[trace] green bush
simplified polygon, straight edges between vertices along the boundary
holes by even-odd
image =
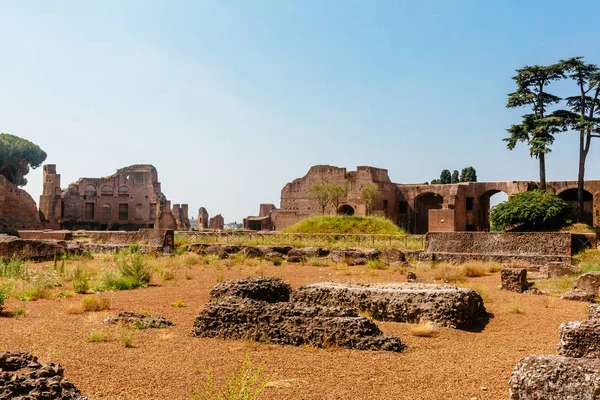
[[[25,276],[27,272],[27,270],[24,259],[22,257],[16,256],[17,257],[5,258],[0,258],[0,276],[7,278],[21,278]]]
[[[73,272],[71,279],[73,289],[76,293],[83,294],[87,292],[90,289],[89,276],[79,265]]]
[[[124,251],[118,254],[117,263],[120,272],[124,278],[129,278],[140,283],[140,287],[146,286],[149,284],[151,277],[151,271],[144,259],[141,253],[137,251],[129,252]]]
[[[495,229],[505,230],[512,227],[519,227],[520,229],[533,230],[555,229],[570,223],[569,218],[572,212],[572,210],[568,203],[553,194],[537,190],[520,193],[514,196],[492,208],[490,215],[490,220]]]
[[[0,312],[2,312],[3,308],[4,301],[8,299],[9,295],[9,291],[5,288],[4,287],[0,287]]]

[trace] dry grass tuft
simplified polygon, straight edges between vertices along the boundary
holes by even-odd
[[[110,299],[104,295],[98,295],[96,296],[85,296],[82,300],[81,304],[82,304],[83,311],[88,311],[93,312],[106,310],[110,309],[111,305]]]
[[[411,329],[411,335],[419,337],[432,337],[438,334],[438,329],[432,322],[428,321],[423,321],[418,324],[414,325]]]

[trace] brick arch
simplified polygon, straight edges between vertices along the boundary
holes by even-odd
[[[444,197],[437,193],[429,191],[430,192],[424,192],[415,197],[414,202],[415,205],[414,232],[418,234],[423,234],[429,231],[429,210],[436,209],[443,209]]]

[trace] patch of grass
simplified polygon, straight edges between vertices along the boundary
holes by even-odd
[[[17,319],[21,317],[25,317],[27,316],[29,312],[24,308],[19,308],[13,312],[12,315],[13,317]]]
[[[117,332],[119,340],[121,343],[125,348],[132,348],[134,347],[133,342],[133,331],[131,328],[125,327],[120,327]]]
[[[105,331],[97,329],[92,329],[89,333],[87,338],[88,342],[95,343],[105,342],[108,340],[108,336]]]
[[[438,334],[438,329],[432,322],[428,321],[424,321],[411,327],[411,335],[419,337],[432,337]]]
[[[186,253],[182,255],[179,257],[180,263],[183,267],[189,267],[197,265],[203,263],[203,258],[197,254],[192,252],[186,252]]]
[[[369,269],[381,270],[386,269],[386,264],[382,261],[378,259],[374,259],[372,260],[368,260],[366,264],[366,267]]]
[[[199,382],[198,386],[192,388],[192,395],[194,400],[258,400],[265,388],[269,380],[262,367],[255,368],[250,361],[248,355],[246,355],[241,366],[234,369],[221,385],[216,384],[211,370],[208,371],[206,378]]]
[[[321,216],[311,217],[301,221],[284,229],[284,233],[326,233],[349,234],[404,234],[405,232],[397,226],[390,220],[382,217],[364,216],[330,215],[326,216]]]
[[[147,263],[144,259],[142,254],[137,251],[131,252],[131,247],[136,245],[130,245],[130,252],[126,252],[124,251],[120,252],[116,260],[119,270],[123,277],[128,278],[139,283],[141,286],[138,287],[144,287],[149,284],[151,277],[151,271]]]
[[[462,282],[466,280],[466,275],[464,270],[461,266],[452,264],[442,263],[440,264],[432,265],[431,274],[432,278],[446,283],[455,283]]]
[[[573,284],[577,278],[577,274],[572,276],[568,276],[557,278],[552,278],[540,280],[535,282],[534,287],[535,288],[543,291],[547,291],[550,296],[555,297],[560,297],[564,293],[572,290]]]
[[[175,277],[175,272],[172,270],[166,270],[162,272],[162,278],[165,282],[166,281],[174,280],[176,276]]]
[[[23,278],[27,273],[27,269],[25,261],[22,257],[18,256],[8,258],[0,258],[0,277],[9,278]]]
[[[216,282],[218,283],[222,283],[224,280],[224,271],[223,267],[219,266],[217,268]]]
[[[90,288],[89,275],[79,266],[73,270],[71,279],[71,283],[74,291],[80,294],[84,294],[88,292]]]
[[[178,308],[182,307],[186,307],[186,303],[182,300],[180,299],[176,299],[172,304],[171,302],[171,307]]]
[[[9,297],[9,290],[2,286],[0,286],[0,312],[2,312],[4,303]]]
[[[273,257],[271,260],[274,266],[278,266],[282,265],[283,261],[283,258],[281,257]]]
[[[85,296],[81,302],[83,310],[92,312],[106,310],[110,309],[111,304],[110,300],[107,296],[101,295],[97,295],[95,296]]]
[[[140,288],[147,286],[142,282],[132,277],[128,277],[122,276],[117,273],[113,271],[104,271],[100,278],[100,280],[97,285],[93,286],[95,291],[115,290],[128,290]]]
[[[522,314],[523,312],[522,308],[521,308],[520,304],[516,303],[511,303],[505,307],[506,312],[514,314]]]
[[[488,271],[486,264],[481,262],[471,261],[473,262],[468,262],[462,265],[462,268],[466,277],[480,277],[485,276]]]
[[[315,258],[310,258],[308,261],[310,265],[317,267],[325,266],[323,260],[317,257],[313,257]]]

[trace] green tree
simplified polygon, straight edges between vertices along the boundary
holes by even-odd
[[[432,179],[431,182],[432,185],[437,184],[441,184],[441,180],[439,179]]]
[[[47,155],[40,147],[25,139],[9,134],[2,133],[0,136],[0,175],[2,175],[9,181],[17,185],[22,186],[26,185],[27,181],[25,177],[29,172],[30,167],[34,169],[40,166],[45,160]]]
[[[468,166],[470,167],[463,168],[461,172],[459,180],[461,181],[459,182],[477,182],[477,176],[475,168],[472,167],[472,166]]]
[[[443,169],[440,175],[440,180],[442,184],[450,184],[452,180],[452,177],[450,171],[447,169]]]
[[[597,65],[585,63],[582,57],[574,57],[560,62],[570,79],[577,83],[577,95],[566,98],[568,110],[562,110],[555,113],[563,118],[566,127],[579,133],[579,153],[578,176],[578,207],[577,214],[581,222],[584,218],[584,180],[586,159],[589,152],[592,138],[600,138],[600,70]]]
[[[325,182],[317,182],[312,184],[310,188],[310,195],[313,200],[317,203],[320,208],[323,216],[325,214],[325,210],[327,206],[331,201],[329,184]]]
[[[346,197],[347,193],[347,187],[336,184],[330,183],[329,182],[328,187],[330,201],[336,212],[337,212],[339,206],[342,200]]]
[[[459,178],[459,174],[458,170],[454,170],[451,177],[451,183],[459,183],[460,179]]]
[[[519,226],[525,229],[535,230],[556,228],[567,224],[572,210],[568,203],[555,195],[541,190],[533,190],[535,191],[521,192],[514,196],[492,208],[490,214],[490,220],[495,228],[504,230],[508,228]]]
[[[565,77],[564,67],[561,63],[548,66],[533,65],[524,67],[516,70],[517,74],[513,79],[517,86],[516,91],[508,95],[507,108],[530,107],[533,112],[522,116],[522,123],[513,125],[507,129],[511,136],[504,139],[509,150],[515,149],[517,142],[526,142],[529,147],[531,157],[537,158],[539,162],[540,184],[540,190],[546,190],[545,154],[550,153],[550,147],[554,140],[554,135],[563,130],[564,125],[560,117],[553,114],[546,115],[546,110],[549,105],[560,103],[561,98],[547,92],[544,88],[552,82]]]
[[[369,183],[362,188],[361,195],[366,207],[366,214],[369,215],[371,211],[372,206],[375,201],[380,198],[380,194],[378,185],[374,183]]]

